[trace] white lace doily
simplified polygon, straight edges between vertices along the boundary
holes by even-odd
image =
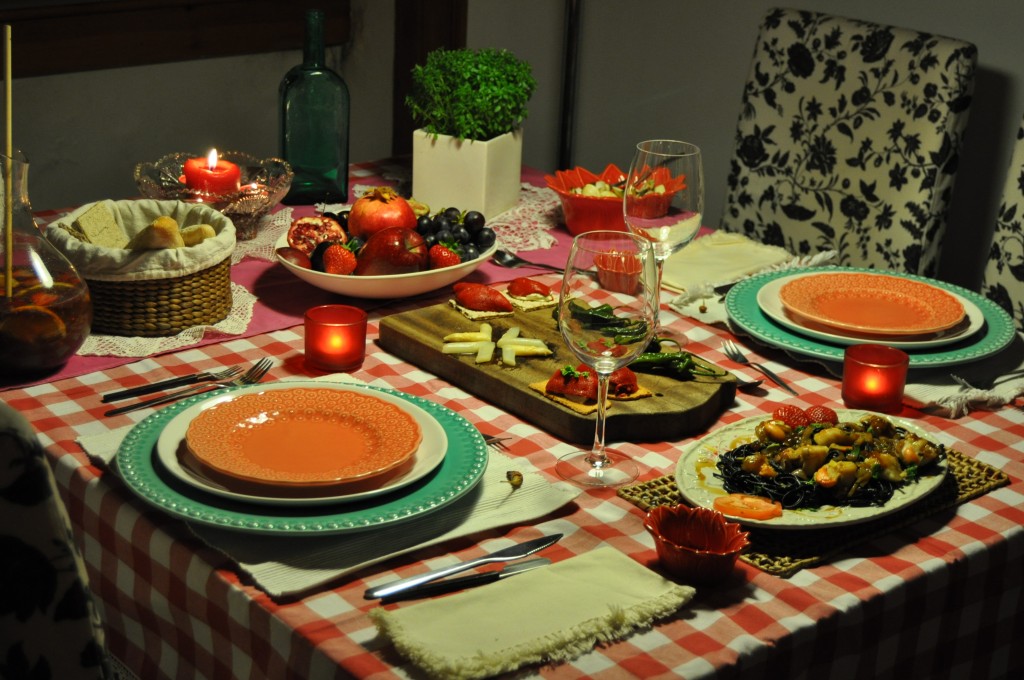
[[[90,334],[76,354],[83,356],[110,356],[140,358],[174,350],[193,345],[201,341],[206,333],[211,330],[230,335],[240,335],[246,331],[253,316],[253,310],[257,298],[242,286],[232,282],[231,287],[233,300],[232,307],[227,317],[216,324],[191,327],[173,336],[153,337],[137,337]]]
[[[489,220],[487,225],[495,230],[498,241],[502,248],[515,252],[548,249],[554,245],[556,240],[550,230],[560,222],[560,202],[556,192],[546,187],[539,187],[524,183],[521,189],[519,202],[517,206]]]

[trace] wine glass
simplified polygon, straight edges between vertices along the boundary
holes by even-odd
[[[574,452],[559,459],[555,469],[562,478],[581,486],[612,487],[628,483],[637,478],[639,468],[627,455],[605,448],[605,428],[609,378],[614,371],[628,364],[647,348],[657,323],[657,268],[653,248],[647,240],[624,231],[590,231],[576,236],[571,247],[559,296],[558,325],[564,341],[580,361],[597,374],[597,413],[594,442],[591,450]]]
[[[704,187],[701,151],[697,146],[686,142],[671,140],[648,140],[638,143],[626,178],[623,199],[624,220],[630,232],[644,237],[652,243],[657,264],[657,289],[660,293],[665,260],[689,243],[699,231],[704,210]],[[680,346],[685,343],[685,337],[662,328],[659,321],[656,337],[669,340]]]

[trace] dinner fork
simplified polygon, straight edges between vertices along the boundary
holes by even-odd
[[[724,352],[729,359],[739,364],[753,367],[764,375],[777,385],[794,395],[798,394],[794,389],[787,384],[777,375],[772,371],[759,363],[750,361],[738,346],[730,340],[725,340],[722,346]]]
[[[162,391],[173,388],[186,386],[195,383],[227,380],[236,376],[242,369],[238,366],[233,366],[217,371],[205,371],[185,376],[181,376],[109,393],[102,396],[101,401],[105,403]]]
[[[129,412],[143,408],[167,403],[217,388],[243,386],[257,383],[262,379],[272,366],[272,360],[268,358],[263,358],[251,367],[242,375],[232,380],[211,382],[186,388],[163,396],[107,411],[104,415],[111,416]]]

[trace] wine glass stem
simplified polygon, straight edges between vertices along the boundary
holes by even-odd
[[[604,467],[610,463],[605,453],[605,434],[606,416],[609,387],[609,374],[598,373],[597,412],[594,441],[591,453],[588,457],[588,462],[593,468],[598,469]]]

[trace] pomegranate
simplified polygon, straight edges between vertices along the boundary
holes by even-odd
[[[406,200],[389,187],[377,187],[365,192],[353,205],[348,216],[348,229],[352,236],[367,239],[372,235],[384,229],[395,227],[415,229],[417,222],[417,217]]]

